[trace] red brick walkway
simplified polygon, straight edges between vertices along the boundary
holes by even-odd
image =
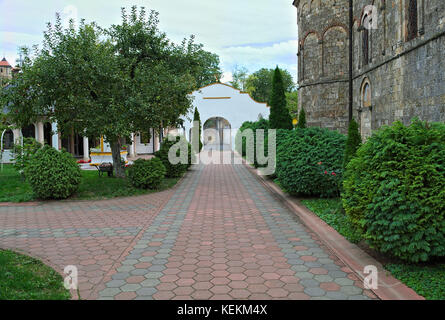
[[[355,275],[324,247],[318,238],[303,227],[289,211],[267,191],[243,165],[209,165],[194,167],[175,190],[140,197],[98,202],[57,203],[34,207],[0,207],[0,246],[20,249],[47,260],[61,271],[67,264],[78,265],[81,298],[99,299],[363,299],[376,298],[370,291],[364,290]]]

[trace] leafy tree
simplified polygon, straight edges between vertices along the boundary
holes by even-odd
[[[197,55],[197,59],[198,63],[192,73],[196,76],[196,90],[210,84],[215,83],[215,81],[221,79],[223,73],[220,67],[220,60],[218,55],[202,50],[198,50]]]
[[[279,68],[277,66],[274,76],[273,81],[271,98],[269,103],[270,107],[270,114],[269,118],[270,124],[270,129],[292,129],[292,121],[286,106],[286,100],[282,76]]]
[[[197,153],[201,151],[203,147],[203,144],[201,140],[202,127],[201,123],[200,116],[199,112],[197,108],[195,108],[194,115],[194,122],[199,122],[199,150],[194,151]]]
[[[269,102],[272,90],[273,79],[275,71],[276,70],[272,69],[262,68],[249,76],[246,81],[246,89],[255,100],[259,102]],[[286,70],[280,70],[282,75],[284,91],[288,93],[293,91],[295,87],[291,74]]]
[[[357,150],[360,146],[362,142],[357,123],[354,119],[352,119],[349,124],[348,130],[348,134],[346,142],[345,152],[344,163],[344,168],[347,168],[346,167],[349,162],[355,155]]]
[[[292,118],[297,118],[298,116],[298,91],[294,90],[296,91],[288,92],[286,92],[285,95],[286,95],[287,107]]]
[[[238,90],[245,91],[246,89],[248,74],[248,70],[244,67],[235,66],[235,67],[232,73],[233,77],[233,81],[230,84],[234,87],[238,89]]]
[[[145,132],[150,128],[159,128],[177,125],[179,117],[187,114],[192,105],[189,93],[196,89],[202,79],[201,70],[208,68],[208,60],[202,60],[203,56],[208,57],[200,45],[194,43],[194,38],[186,39],[179,45],[170,42],[166,35],[158,29],[158,13],[152,10],[147,17],[144,7],[138,11],[135,5],[129,14],[122,8],[122,23],[105,30],[99,27],[95,23],[87,24],[82,19],[77,30],[72,20],[68,29],[63,29],[59,14],[54,25],[49,24],[44,36],[43,50],[36,50],[32,59],[26,51],[21,74],[12,80],[12,90],[7,90],[5,100],[11,104],[11,113],[14,123],[26,125],[45,115],[52,121],[57,121],[62,132],[69,132],[73,129],[88,136],[103,136],[111,146],[116,177],[125,177],[125,171],[120,155],[123,139],[129,141],[132,132]]]
[[[297,126],[299,128],[306,128],[307,124],[306,121],[306,117],[304,108],[301,108],[301,110],[299,114],[299,118]]]

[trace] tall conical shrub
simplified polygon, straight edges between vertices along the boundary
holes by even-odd
[[[202,127],[201,123],[200,116],[199,112],[197,108],[195,108],[194,115],[194,122],[197,121],[199,122],[199,151],[196,150],[196,152],[200,152],[202,150],[203,146],[201,139]]]
[[[346,143],[344,161],[344,168],[347,168],[346,167],[349,162],[355,155],[357,150],[361,144],[362,142],[357,122],[353,119],[352,119],[349,124],[348,130],[348,134]]]
[[[300,113],[299,112],[299,117],[297,127],[300,128],[306,128],[306,117],[304,108],[302,106]]]
[[[277,67],[275,70],[273,80],[271,96],[269,103],[270,107],[270,114],[269,118],[270,124],[270,129],[289,129],[289,130],[293,128],[292,124],[292,120],[290,116],[287,108],[287,104],[283,82],[282,76],[279,68]]]

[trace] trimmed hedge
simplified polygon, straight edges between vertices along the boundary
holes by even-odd
[[[278,141],[277,148],[276,175],[279,183],[285,190],[291,194],[297,195],[329,197],[338,196],[339,194],[346,137],[338,132],[326,129],[311,127],[313,128],[299,128],[296,130],[285,132],[278,131],[277,136]]]
[[[441,123],[429,124],[416,120],[409,126],[405,126],[400,122],[396,122],[391,126],[384,127],[375,133],[358,149],[357,154],[348,164],[344,182],[343,205],[347,214],[356,227],[361,231],[370,245],[380,251],[410,262],[426,261],[432,258],[445,256],[445,125]]]
[[[72,155],[65,151],[59,151],[47,145],[37,151],[30,159],[24,169],[26,178],[38,198],[43,199],[66,199],[77,191],[81,178],[81,174],[80,169]]]
[[[128,177],[133,186],[137,188],[144,189],[154,189],[158,188],[161,184],[165,176],[167,171],[161,160],[158,158],[154,158],[149,160],[139,159],[135,161],[128,171]]]

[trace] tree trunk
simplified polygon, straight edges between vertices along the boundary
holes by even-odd
[[[125,172],[125,165],[121,160],[121,153],[120,155],[121,147],[121,143],[120,139],[116,140],[118,141],[110,142],[111,152],[112,150],[113,168],[116,177],[120,178],[124,178],[126,177]]]

